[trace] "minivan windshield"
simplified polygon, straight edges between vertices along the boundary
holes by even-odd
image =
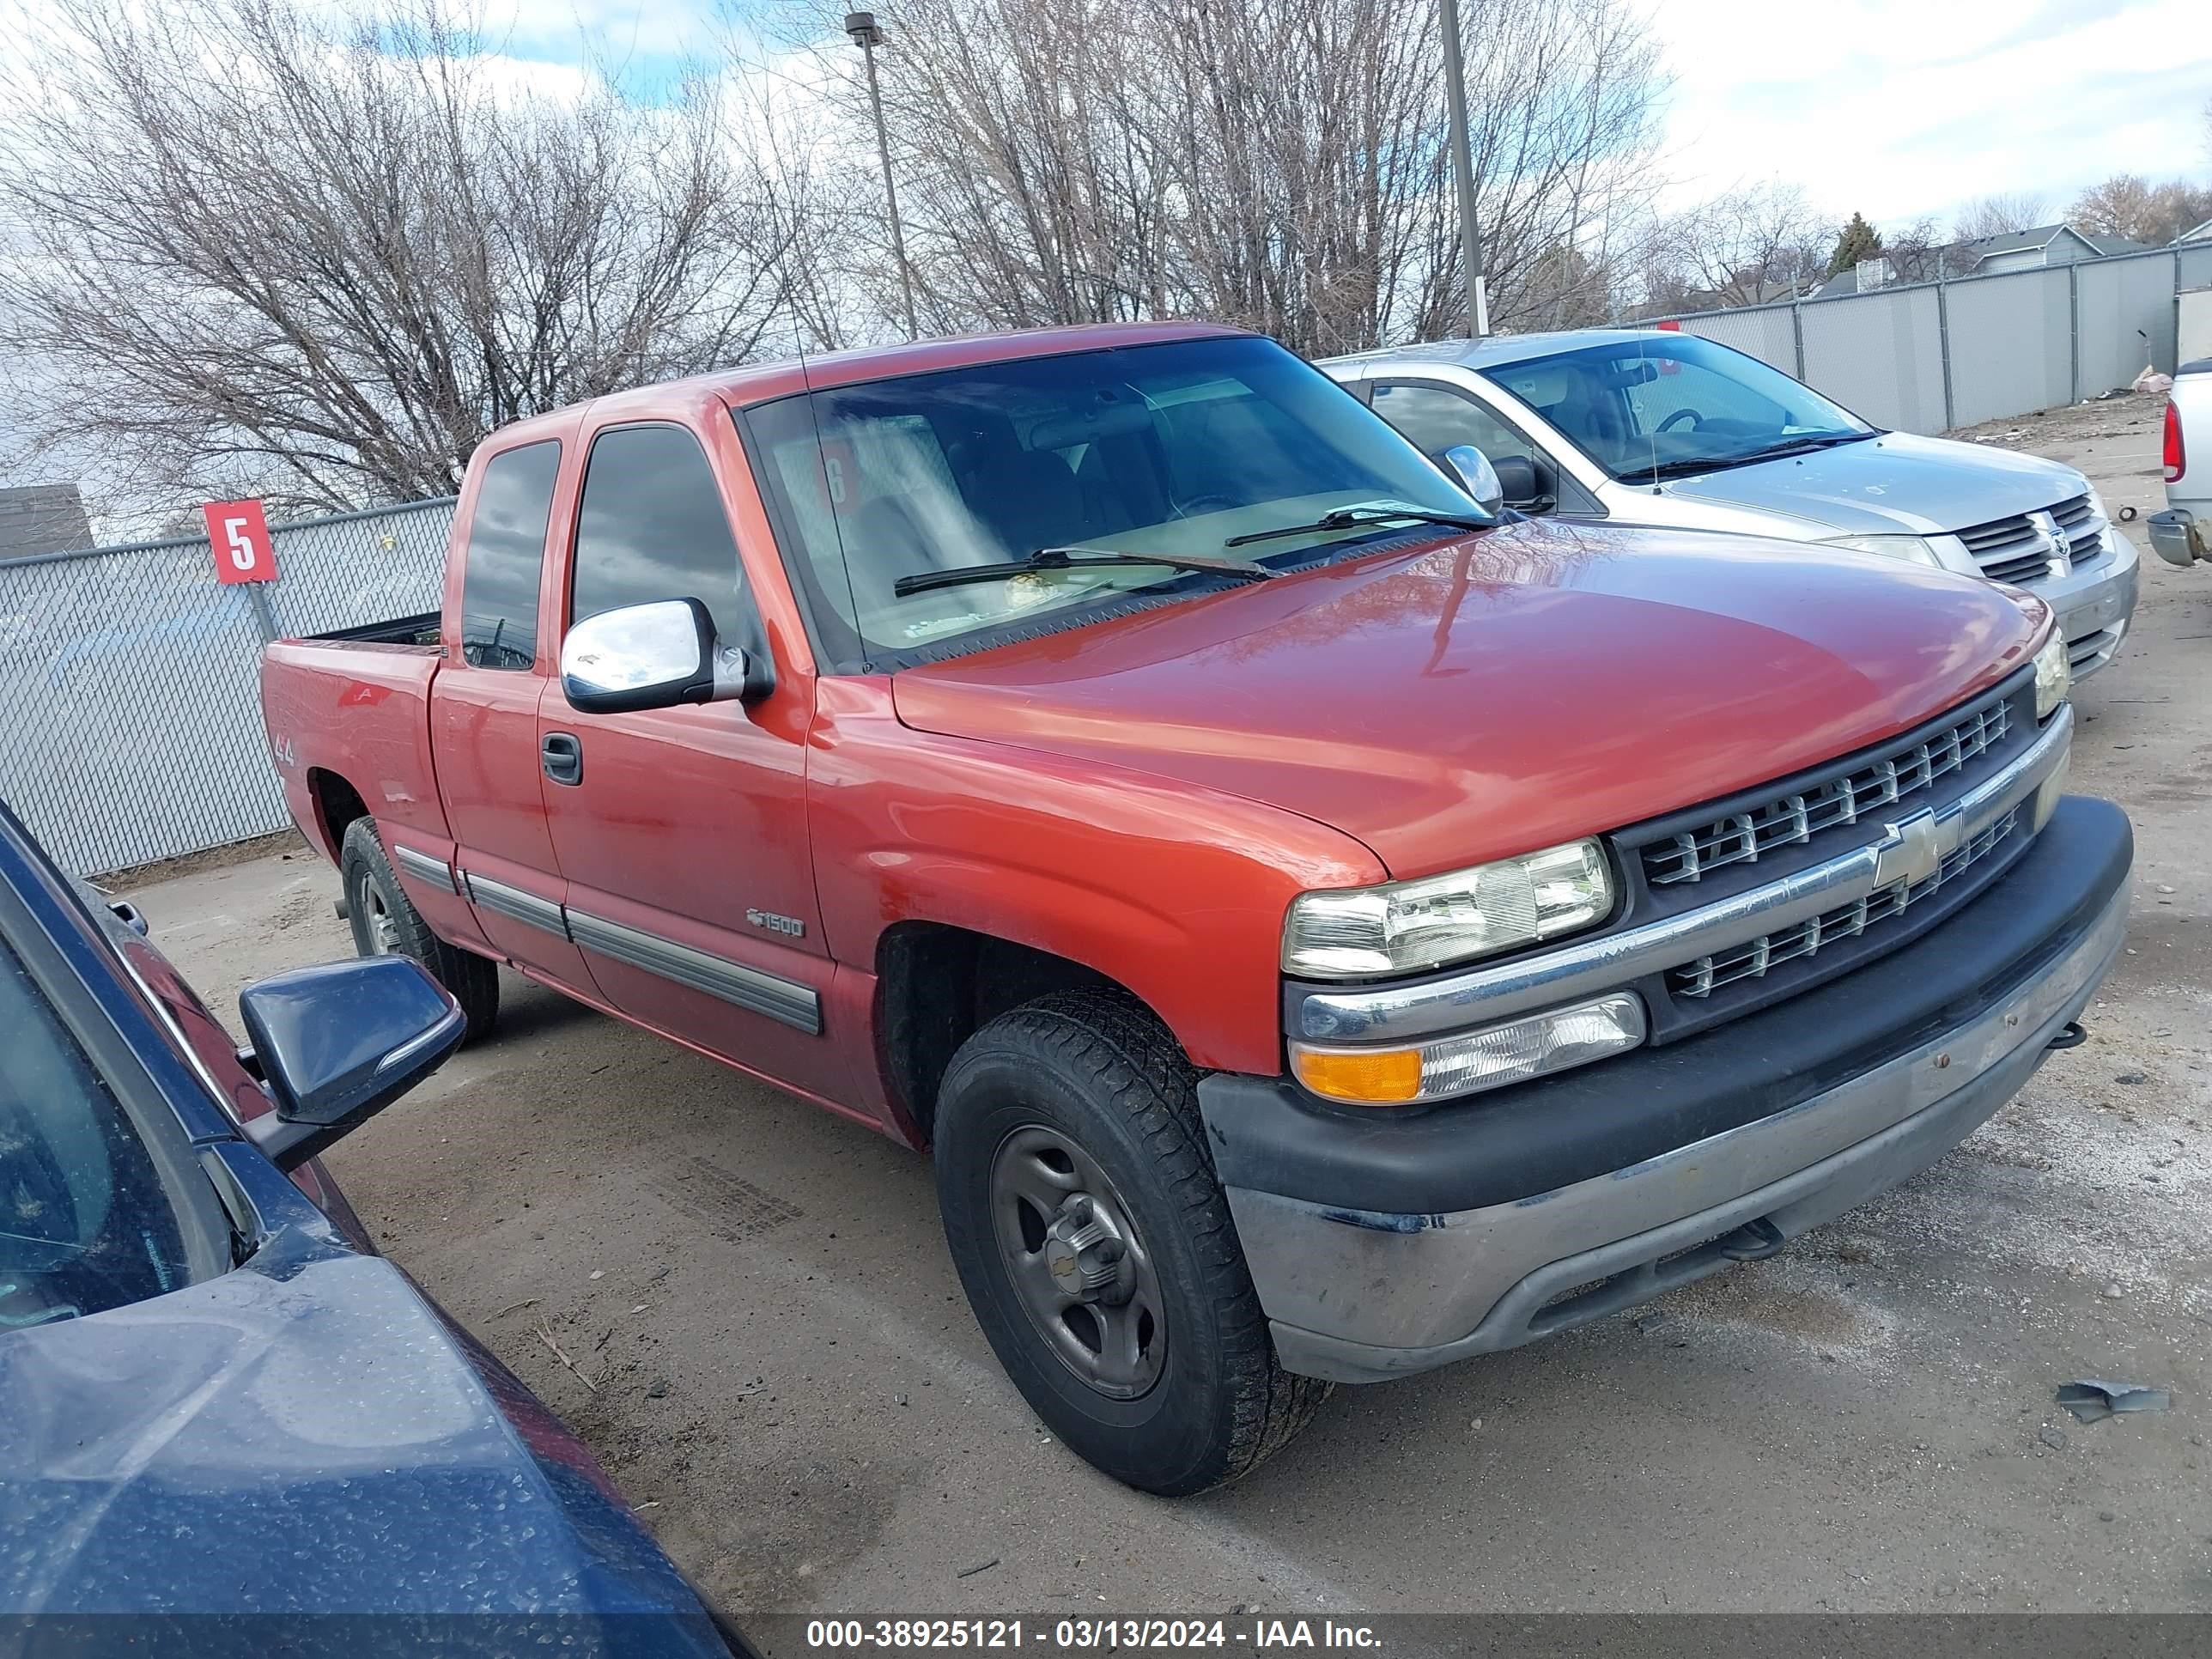
[[[1291,565],[1322,547],[1397,532],[1402,523],[1316,526],[1327,514],[1392,505],[1484,523],[1488,516],[1402,437],[1321,374],[1266,338],[1226,336],[1008,361],[817,392],[755,407],[744,416],[793,574],[807,592],[817,629],[836,635],[830,655],[867,660],[990,641],[994,631],[1126,599],[1218,591],[1234,575],[1137,562],[1070,564],[899,594],[900,578],[1026,560],[1046,548]],[[1316,526],[1231,548],[1240,535]]]
[[[1479,372],[1533,410],[1617,481],[1649,482],[1795,455],[1880,435],[1875,429],[1811,389],[1755,358],[1692,335],[1655,331],[1638,337],[1484,368]]]

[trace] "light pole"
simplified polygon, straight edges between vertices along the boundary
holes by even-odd
[[[1457,191],[1467,286],[1469,337],[1479,338],[1487,335],[1486,290],[1482,273],[1480,238],[1477,222],[1458,12],[1456,0],[1439,0],[1447,82],[1450,137]]]
[[[905,252],[873,53],[884,36],[872,12],[856,11],[846,14],[843,25],[850,39],[863,50],[887,203],[890,233],[900,279],[908,340],[918,338],[911,275]]]

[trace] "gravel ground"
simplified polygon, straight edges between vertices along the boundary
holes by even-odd
[[[2074,787],[2124,803],[2138,830],[2137,896],[2129,951],[2087,1018],[2090,1042],[2053,1058],[2019,1099],[1940,1166],[1770,1260],[1532,1348],[1379,1388],[1340,1390],[1305,1437],[1237,1488],[1181,1504],[1140,1498],[1098,1477],[1045,1436],[998,1370],[960,1297],[940,1239],[927,1165],[865,1131],[514,978],[501,1033],[337,1148],[328,1161],[386,1249],[580,1428],[673,1555],[735,1612],[1226,1613],[1241,1603],[1295,1610],[2212,1610],[2212,1361],[2211,861],[2212,720],[2202,693],[2212,639],[2212,572],[2172,570],[2145,551],[2143,604],[2120,661],[2081,691]],[[297,852],[173,877],[134,890],[165,947],[219,1007],[250,977],[349,951],[328,868]],[[1970,433],[2081,465],[2114,508],[2158,505],[2156,408],[2137,399],[1998,423]],[[2057,1384],[2086,1375],[2171,1388],[2172,1411],[2082,1426],[2051,1402]],[[544,1323],[597,1388],[588,1389],[533,1334]]]

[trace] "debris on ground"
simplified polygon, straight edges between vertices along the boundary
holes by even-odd
[[[998,1565],[1000,1559],[994,1558],[983,1563],[961,1570],[957,1573],[956,1577],[963,1579],[981,1573]]]
[[[2093,1423],[2118,1413],[2166,1412],[2172,1401],[2168,1390],[2134,1384],[2087,1379],[2063,1384],[2055,1393],[2054,1402],[2067,1408],[2081,1423]]]

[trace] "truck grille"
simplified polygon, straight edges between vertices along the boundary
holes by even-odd
[[[1640,850],[1646,878],[1654,888],[1698,882],[1711,871],[1737,863],[1753,862],[1778,848],[1808,842],[1823,831],[1854,823],[1862,815],[1926,789],[1937,780],[1960,770],[2000,743],[2011,727],[2008,701],[1991,701],[1956,722],[1920,739],[1905,742],[1860,763],[1854,770],[1655,842]]]
[[[2017,585],[2031,584],[2049,575],[2050,549],[2032,515],[2021,513],[1953,532],[1987,577]],[[2084,564],[2101,555],[2099,534],[2103,526],[2086,493],[2059,502],[2047,509],[2069,544],[2069,557]]]
[[[1710,996],[1717,988],[1740,981],[1763,977],[1781,963],[1816,955],[1824,946],[1861,935],[1891,921],[1991,853],[2014,830],[2018,809],[2001,817],[1944,859],[1937,872],[1916,886],[1900,882],[1779,933],[1762,936],[1668,970],[1667,988],[1675,997],[1699,999]]]

